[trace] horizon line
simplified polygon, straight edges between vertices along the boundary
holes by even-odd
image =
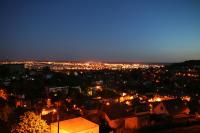
[[[178,62],[172,61],[174,62],[165,61],[167,62],[163,62],[157,61],[159,62],[151,61],[147,62],[149,61],[116,61],[100,60],[66,60],[68,59],[64,60],[55,60],[39,59],[3,59],[1,60],[0,61],[1,62],[15,62],[13,61],[20,62],[26,62],[30,61],[35,62],[82,62],[97,63],[128,63],[143,64],[168,64],[179,63],[187,61],[199,61],[195,59],[193,59],[181,61],[176,61]]]

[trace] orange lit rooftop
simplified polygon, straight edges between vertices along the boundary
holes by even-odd
[[[95,133],[99,133],[99,125],[92,122],[81,117],[77,117],[79,118],[68,119],[70,120],[68,120],[60,121],[59,125],[60,123],[59,130],[60,128],[60,133],[88,133],[90,132]],[[56,122],[51,124],[51,133],[57,133],[58,127],[58,123]]]

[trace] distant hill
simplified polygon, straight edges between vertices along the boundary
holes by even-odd
[[[186,61],[178,63],[174,63],[168,66],[166,67],[168,68],[172,68],[170,69],[177,68],[195,68],[193,67],[198,68],[200,68],[200,60],[189,60],[187,61]]]

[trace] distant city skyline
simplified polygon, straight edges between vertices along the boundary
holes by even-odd
[[[200,60],[200,1],[196,0],[167,0],[163,1],[159,0],[66,0],[55,1],[50,0],[46,1],[42,0],[30,1],[23,0],[17,1],[0,0],[0,60],[45,60],[58,61],[62,60],[81,61],[98,61],[121,62],[179,62],[187,60]]]

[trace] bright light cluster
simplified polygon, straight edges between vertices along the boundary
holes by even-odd
[[[169,100],[171,100],[175,98],[171,96],[165,96],[155,95],[154,97],[149,99],[148,102],[159,102]]]
[[[120,70],[133,69],[146,68],[146,69],[151,67],[156,68],[163,67],[163,65],[153,64],[147,64],[125,63],[111,63],[93,62],[48,62],[50,61],[46,62],[30,61],[22,61],[18,62],[14,61],[16,62],[1,62],[1,64],[25,64],[25,67],[28,68],[36,68],[40,69],[46,66],[48,66],[53,70],[57,71],[68,70],[102,70],[106,69],[111,70]]]

